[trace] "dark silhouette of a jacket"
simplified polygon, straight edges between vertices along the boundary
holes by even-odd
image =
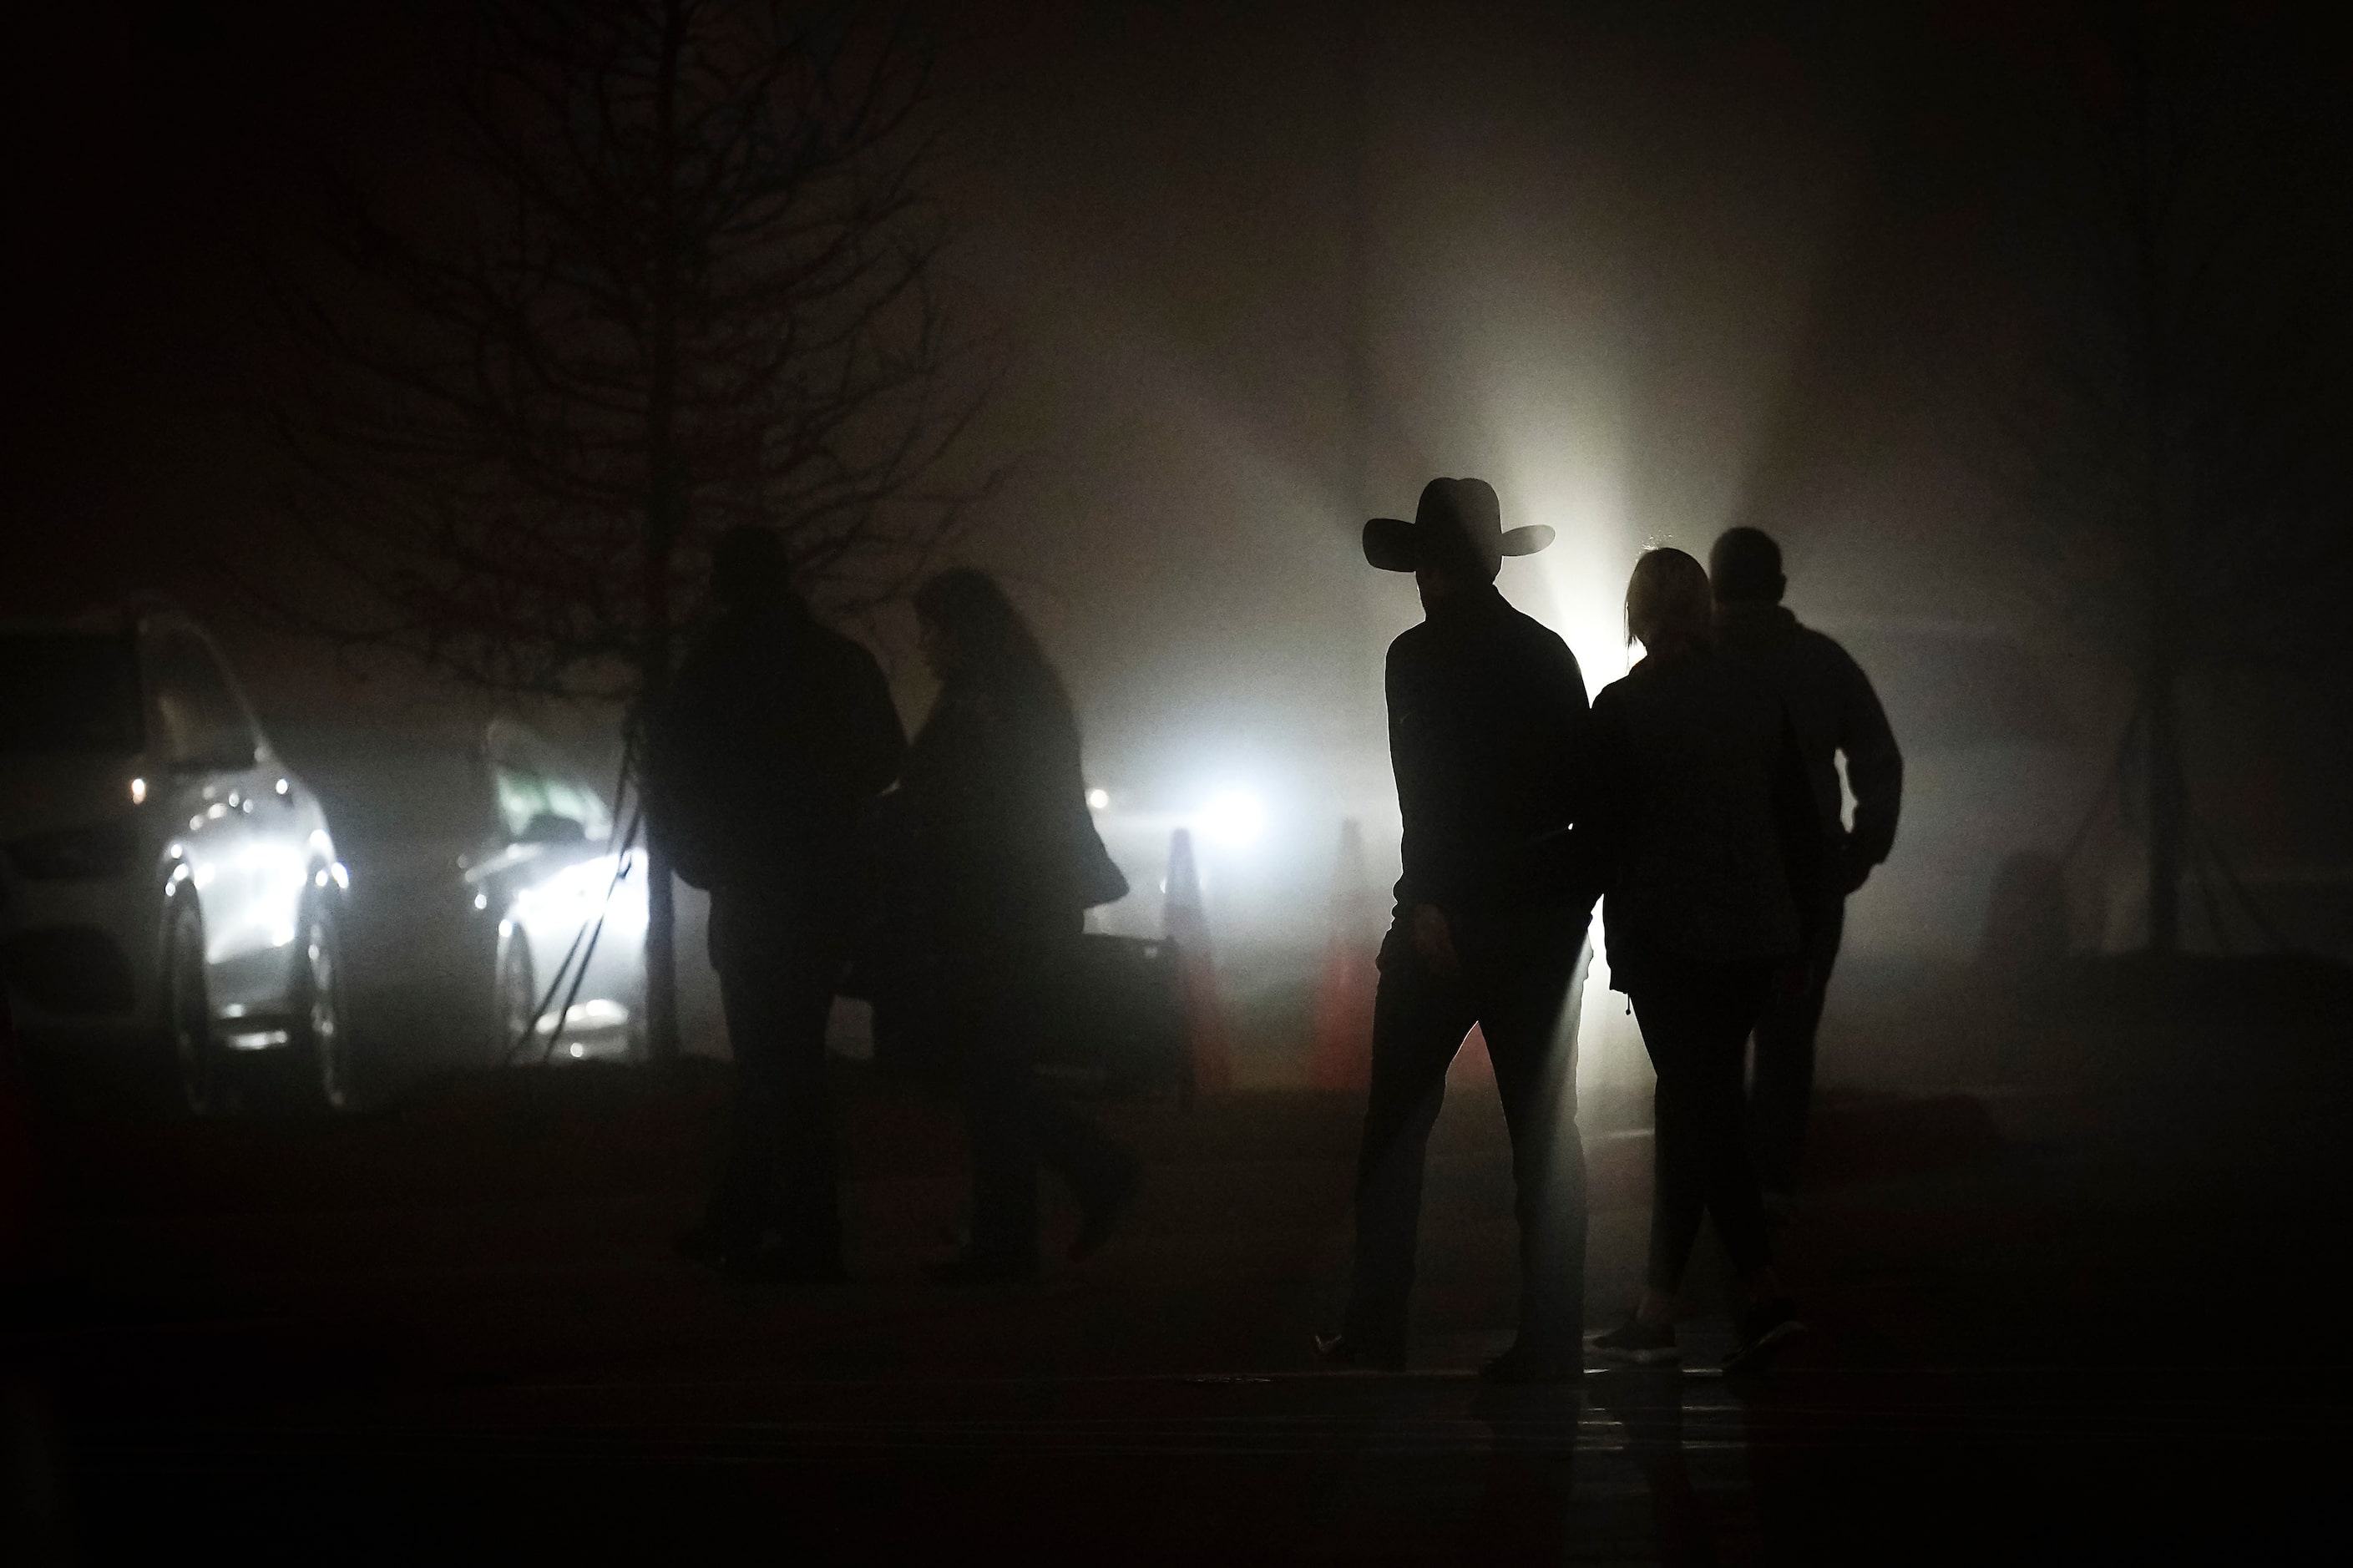
[[[1805,626],[1782,605],[1738,603],[1718,606],[1718,647],[1723,653],[1757,667],[1769,679],[1787,707],[1826,840],[1841,848],[1840,860],[1854,877],[1886,859],[1895,838],[1903,786],[1903,762],[1885,713],[1866,674],[1841,645],[1825,634]],[[1852,831],[1841,823],[1841,793],[1834,757],[1841,752],[1846,757],[1846,782],[1855,799]]]
[[[1589,764],[1575,831],[1591,889],[1601,895],[1613,987],[1630,991],[1662,960],[1733,963],[1793,957],[1804,948],[1815,903],[1803,893],[1819,882],[1824,849],[1799,748],[1785,705],[1761,671],[1712,651],[1669,661],[1647,659],[1595,698]]]
[[[795,605],[723,618],[687,657],[649,728],[645,773],[649,826],[687,882],[702,888],[764,889],[825,901],[855,868],[855,833],[861,816],[900,772],[907,749],[904,732],[880,668],[868,650]]]
[[[1017,671],[995,679],[964,678],[948,682],[910,750],[901,788],[890,800],[890,831],[901,861],[905,894],[918,937],[961,946],[1005,936],[1076,929],[1082,910],[1117,894],[1103,884],[1119,875],[1103,855],[1085,803],[1079,733],[1066,704],[1040,678]]]
[[[1388,649],[1386,677],[1391,755],[1403,821],[1398,906],[1429,903],[1448,911],[1482,910],[1567,895],[1556,878],[1546,878],[1534,847],[1557,838],[1571,821],[1589,720],[1588,697],[1576,658],[1559,637],[1507,604],[1491,584],[1436,600],[1424,622],[1398,636]]]

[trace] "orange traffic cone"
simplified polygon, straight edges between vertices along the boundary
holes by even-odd
[[[1458,1050],[1447,1072],[1447,1084],[1451,1090],[1474,1089],[1493,1083],[1493,1069],[1482,1031],[1474,1024]]]
[[[1314,1088],[1331,1089],[1362,1089],[1368,1082],[1375,995],[1377,985],[1377,910],[1368,888],[1360,824],[1353,818],[1343,821],[1329,911],[1329,931],[1316,997],[1308,1077]]]
[[[1231,1035],[1217,984],[1198,868],[1188,830],[1179,827],[1172,835],[1165,901],[1167,937],[1177,950],[1194,1088],[1200,1092],[1219,1093],[1231,1087]]]

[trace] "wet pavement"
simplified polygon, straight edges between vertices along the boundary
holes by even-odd
[[[952,1553],[1092,1562],[2334,1561],[2353,1375],[2331,1310],[2347,1217],[2337,1079],[2248,1070],[2239,1070],[1830,1095],[1815,1143],[1813,1180],[1779,1244],[1812,1329],[1769,1374],[1729,1380],[1709,1370],[1728,1338],[1715,1268],[1694,1268],[1681,1370],[1590,1370],[1577,1386],[1492,1390],[1469,1371],[1508,1339],[1513,1236],[1500,1111],[1480,1085],[1454,1093],[1434,1144],[1414,1373],[1400,1377],[1324,1373],[1307,1345],[1337,1306],[1356,1109],[1345,1097],[1261,1093],[1198,1106],[1112,1109],[1148,1157],[1148,1196],[1110,1250],[1029,1287],[944,1294],[921,1279],[960,1210],[953,1118],[846,1068],[858,1282],[823,1292],[727,1287],[670,1257],[715,1156],[722,1074],[566,1070],[437,1084],[347,1125],[53,1123],[43,1139],[53,1219],[43,1271],[10,1299],[20,1430],[45,1433],[73,1561],[138,1561],[202,1547],[269,1562],[762,1557],[811,1561],[927,1561]],[[1595,1125],[1591,1325],[1612,1320],[1638,1280],[1647,1147],[1639,1126]]]

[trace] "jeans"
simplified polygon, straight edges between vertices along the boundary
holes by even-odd
[[[1577,1012],[1584,972],[1583,922],[1546,912],[1450,920],[1463,973],[1450,979],[1430,972],[1411,945],[1409,912],[1402,911],[1383,946],[1375,1011],[1370,1086],[1356,1187],[1356,1247],[1345,1332],[1366,1345],[1401,1348],[1406,1342],[1427,1142],[1442,1103],[1446,1070],[1473,1023],[1481,1027],[1493,1062],[1512,1143],[1521,1262],[1520,1345],[1541,1354],[1572,1354],[1581,1341],[1587,1230],[1584,1157],[1576,1121],[1575,1082]]]
[[[1809,981],[1802,994],[1768,996],[1755,1027],[1754,1064],[1748,1107],[1748,1134],[1760,1185],[1767,1191],[1788,1192],[1794,1185],[1814,1082],[1816,1038],[1842,934],[1844,899],[1831,898],[1808,946]]]
[[[839,1267],[842,1243],[836,1143],[829,1102],[826,1043],[828,1016],[845,961],[839,921],[768,892],[718,889],[712,895],[708,950],[718,974],[735,1077],[730,1150],[721,1184],[705,1215],[709,1228],[736,1242],[754,1243],[770,1231],[791,1260],[817,1268]]]
[[[1083,1210],[1098,1211],[1119,1201],[1134,1176],[1135,1158],[1126,1148],[1039,1083],[1032,1064],[1033,1046],[1055,1024],[1068,948],[1076,936],[1058,932],[1008,935],[958,952],[944,966],[939,998],[941,1026],[956,1060],[966,1114],[973,1182],[972,1251],[997,1259],[1029,1260],[1038,1255],[1039,1224],[1039,1168],[1041,1163],[1065,1180]]]
[[[1736,1268],[1745,1277],[1767,1266],[1770,1258],[1760,1194],[1745,1134],[1744,1058],[1746,1041],[1767,999],[1773,967],[1767,962],[1719,963],[1659,958],[1646,964],[1631,993],[1632,1005],[1657,1076],[1654,1126],[1654,1193],[1647,1274],[1648,1285],[1668,1294],[1678,1289],[1704,1215],[1711,1217]]]

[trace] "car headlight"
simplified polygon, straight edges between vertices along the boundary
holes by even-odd
[[[21,837],[9,845],[11,859],[22,876],[38,879],[94,879],[126,875],[136,861],[138,847],[134,825],[126,819],[48,831]]]

